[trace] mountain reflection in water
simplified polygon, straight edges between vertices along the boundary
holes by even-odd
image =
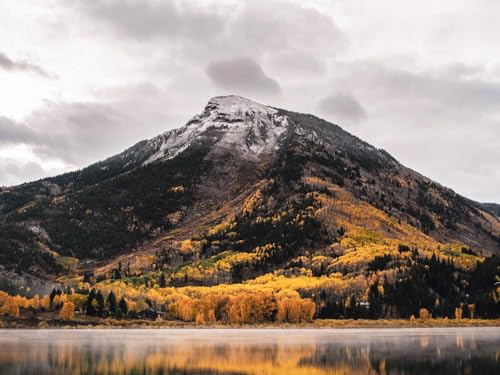
[[[224,330],[207,329],[153,330],[0,330],[0,374],[76,374],[237,374],[298,374],[311,375],[334,374],[454,374],[500,374],[500,328],[463,328],[459,329],[382,329],[310,330],[302,329],[284,330],[280,329],[262,330],[258,329]]]

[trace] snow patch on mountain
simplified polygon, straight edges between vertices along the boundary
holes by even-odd
[[[210,100],[202,113],[192,118],[184,127],[169,131],[149,141],[156,142],[160,141],[160,145],[157,149],[144,163],[145,165],[159,160],[170,160],[188,148],[193,141],[203,136],[208,131],[213,131],[217,138],[216,147],[235,150],[240,153],[242,157],[249,159],[258,159],[261,154],[269,154],[279,148],[279,142],[289,125],[288,117],[280,114],[277,109],[254,102],[248,99],[237,96],[226,96],[222,97],[215,97]]]

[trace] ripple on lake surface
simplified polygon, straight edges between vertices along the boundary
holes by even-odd
[[[500,374],[500,328],[446,328],[442,329],[380,329],[310,330],[306,329],[228,330],[205,329],[145,330],[0,330],[0,374],[49,374],[53,375],[66,374],[226,374],[298,374],[311,375],[334,374],[431,374],[435,375],[448,374]]]

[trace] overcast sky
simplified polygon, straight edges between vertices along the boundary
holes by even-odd
[[[378,0],[261,0],[167,1],[133,0],[0,0],[0,185],[15,184],[81,167],[116,153],[141,140],[182,125],[195,114],[201,112],[209,98],[216,95],[239,94],[269,105],[316,114],[338,124],[376,146],[387,150],[404,164],[472,199],[500,202],[500,21],[500,0]]]

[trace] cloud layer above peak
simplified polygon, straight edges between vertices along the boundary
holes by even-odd
[[[266,75],[261,66],[251,59],[247,58],[236,58],[236,59],[217,61],[211,62],[207,67],[207,73],[216,85],[223,89],[233,91],[238,94],[246,95],[263,94],[276,94],[280,92],[280,86],[275,80]]]

